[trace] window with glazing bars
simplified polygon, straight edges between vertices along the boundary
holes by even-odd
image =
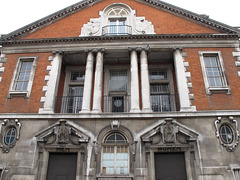
[[[115,174],[128,174],[129,172],[129,148],[127,140],[122,134],[115,132],[113,133],[112,133],[106,137],[103,144],[102,155],[102,174],[112,175]]]

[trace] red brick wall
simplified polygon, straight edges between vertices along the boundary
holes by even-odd
[[[146,20],[150,21],[153,23],[156,34],[166,34],[189,33],[219,33],[216,31],[201,25],[194,23],[190,21],[176,16],[149,6],[132,0],[105,0],[91,7],[84,9],[79,12],[69,16],[52,24],[33,33],[28,35],[24,39],[52,38],[63,37],[78,37],[81,33],[81,29],[83,25],[89,22],[90,18],[99,18],[99,11],[102,11],[104,8],[113,3],[123,3],[130,6],[134,10],[136,10],[136,16],[138,17],[145,16]]]
[[[0,113],[37,113],[39,109],[40,105],[40,101],[42,94],[42,89],[45,84],[44,79],[46,74],[48,74],[46,70],[46,67],[51,64],[50,63],[47,58],[53,54],[49,53],[36,53],[32,54],[14,54],[8,55],[6,56],[7,60],[7,61],[3,66],[5,67],[5,71],[2,75],[2,80],[0,84]],[[18,97],[13,97],[10,99],[7,98],[14,71],[18,60],[18,57],[22,57],[26,56],[38,56],[37,64],[32,88],[30,98]]]
[[[237,72],[239,69],[235,65],[236,58],[232,56],[233,48],[185,48],[184,51],[187,52],[188,57],[185,58],[185,61],[188,61],[190,67],[188,70],[191,74],[191,79],[193,86],[191,93],[194,93],[195,99],[192,104],[197,106],[197,110],[227,110],[240,109],[239,96],[240,98],[240,80]],[[229,82],[231,93],[230,95],[224,93],[207,95],[206,93],[200,61],[198,51],[221,51],[222,56],[224,65],[226,70],[226,74]]]

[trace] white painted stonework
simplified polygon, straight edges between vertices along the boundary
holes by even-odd
[[[83,99],[82,108],[81,112],[88,112],[90,111],[91,101],[92,84],[93,74],[93,69],[94,57],[92,52],[90,52],[92,51],[88,52],[86,68],[85,73],[85,79],[84,84]]]
[[[102,112],[101,107],[102,90],[102,86],[103,86],[102,82],[103,76],[103,53],[100,51],[98,51],[96,59],[96,63],[95,76],[94,88],[93,105],[93,112],[98,113]]]
[[[187,73],[185,72],[184,61],[183,57],[182,57],[180,49],[176,49],[174,53],[174,61],[176,76],[178,90],[179,94],[180,106],[180,111],[196,111],[196,107],[195,106],[191,106],[191,103],[189,97],[189,91],[187,82],[187,78],[191,77],[190,76],[190,73]]]
[[[55,98],[57,93],[59,82],[61,68],[62,62],[62,55],[59,54],[61,53],[56,53],[56,54],[53,58],[51,70],[49,73],[49,76],[45,76],[45,80],[48,80],[47,85],[47,90],[45,96],[46,97],[41,98],[41,101],[44,102],[43,108],[39,109],[39,113],[54,113]]]
[[[136,50],[132,50],[131,53],[131,108],[130,112],[138,112],[140,111],[139,102],[139,88],[138,71],[138,63],[137,54]]]
[[[114,4],[107,6],[104,10],[99,12],[99,18],[91,18],[89,22],[82,27],[80,37],[85,36],[101,36],[102,34],[102,28],[105,26],[109,25],[109,17],[114,18],[126,18],[126,25],[127,25],[131,26],[132,30],[131,34],[155,34],[154,29],[154,27],[151,22],[147,21],[144,17],[136,17],[136,11],[131,9],[130,7],[124,4],[120,3],[114,3]],[[112,9],[113,8],[119,8],[123,9],[126,13],[126,15],[124,16],[115,16],[113,17],[109,15],[109,14]]]

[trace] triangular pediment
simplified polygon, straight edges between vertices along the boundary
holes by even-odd
[[[37,138],[37,142],[42,143],[43,143],[46,145],[69,144],[78,145],[82,143],[87,143],[90,139],[90,137],[82,132],[79,127],[79,126],[75,124],[72,122],[65,120],[59,120],[58,122],[47,128],[38,133],[35,137]]]
[[[171,143],[188,144],[189,142],[196,141],[198,136],[198,133],[182,124],[171,118],[167,118],[165,119],[160,121],[140,136],[143,142],[148,142],[154,144],[166,144]]]
[[[156,34],[167,34],[190,33],[233,33],[235,34],[240,32],[238,29],[213,20],[205,16],[200,15],[161,1],[147,0],[142,0],[134,1],[136,0],[122,1],[124,0],[119,1],[113,0],[109,1],[95,0],[85,0],[63,9],[28,25],[17,30],[2,37],[1,41],[6,41],[23,38],[26,39],[56,38],[65,37],[78,37],[81,33],[81,29],[84,24],[88,23],[91,18],[98,18],[99,12],[109,5],[115,3],[120,3],[131,4],[132,8],[138,12],[142,16],[146,16],[146,20],[152,22],[155,28]],[[169,31],[168,27],[173,26],[172,21],[178,21],[177,25],[178,27],[174,28],[172,27],[173,31]],[[154,14],[158,19],[154,21],[154,16],[145,14],[147,11]],[[161,19],[161,13],[159,12],[165,13],[163,17],[167,19],[167,21]],[[191,28],[183,29],[190,26],[194,28],[190,31]],[[71,27],[72,29],[67,29]]]

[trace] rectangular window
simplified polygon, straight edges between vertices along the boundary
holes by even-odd
[[[110,73],[110,81],[109,88],[110,86],[109,90],[112,91],[127,91],[127,82],[128,84],[127,70],[111,70]]]
[[[105,174],[128,174],[128,163],[129,165],[128,158],[128,147],[126,146],[107,146],[103,148],[102,168],[102,173]]]
[[[60,112],[63,113],[79,113],[79,110],[80,112],[82,108],[82,104],[84,87],[85,72],[81,70],[76,70],[81,67],[76,67],[75,69],[72,67],[67,67],[66,74],[64,91],[63,96],[61,96],[57,97],[56,107],[56,111],[58,112],[61,104],[61,107]]]
[[[22,96],[29,97],[30,95],[31,90],[36,67],[37,59],[37,57],[21,57],[23,58],[19,58],[15,69],[9,93],[9,97],[16,96]]]
[[[126,33],[126,19],[110,19],[109,21],[110,27],[109,31],[110,30],[109,34],[112,35],[125,35]]]
[[[229,93],[229,88],[228,84],[224,67],[222,58],[220,52],[199,52],[200,56],[200,58],[203,74],[206,90],[208,94],[210,94],[216,92],[224,92],[222,91]]]
[[[166,69],[154,69],[149,71],[150,87],[151,100],[152,108],[153,112],[165,112],[172,111],[174,108],[174,95],[172,95],[170,93],[170,84],[168,74],[168,70]],[[172,96],[172,100],[171,97]]]

